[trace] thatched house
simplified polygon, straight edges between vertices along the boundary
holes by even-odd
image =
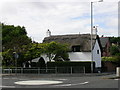
[[[69,45],[70,52],[68,52],[70,61],[91,61],[91,35],[89,34],[81,34],[65,35],[50,35],[52,34],[48,35],[48,37],[45,37],[43,41],[43,43],[48,42],[54,41],[57,42],[61,43],[65,43]],[[95,61],[95,67],[101,67],[101,51],[100,47],[99,38],[97,35],[93,35],[93,61]]]

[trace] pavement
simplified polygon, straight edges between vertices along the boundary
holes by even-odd
[[[67,73],[63,74],[65,73],[52,74],[0,74],[0,76],[14,76],[19,75],[17,76],[26,75],[32,75],[30,76],[35,75],[37,76],[38,75],[51,76],[51,75],[56,76],[102,76],[109,75],[116,76],[115,73],[116,72],[105,72],[103,73],[84,73],[86,74],[82,73],[75,73],[69,74],[71,73]]]

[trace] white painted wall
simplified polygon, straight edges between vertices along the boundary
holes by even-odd
[[[98,40],[96,40],[95,45],[93,51],[93,59],[95,62],[96,63],[96,67],[101,67],[101,52],[98,42]],[[97,50],[99,50],[99,54],[97,54]]]
[[[42,56],[45,61],[46,64],[48,60],[49,62],[49,59],[46,54],[42,54],[44,55],[41,55],[41,58]],[[39,56],[38,58],[32,59],[32,62],[38,62],[40,58]]]
[[[91,61],[91,53],[89,52],[69,52],[68,55],[69,53],[69,57],[70,61]]]

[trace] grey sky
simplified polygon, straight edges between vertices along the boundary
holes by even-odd
[[[2,1],[0,5],[0,14],[1,16],[0,21],[7,24],[11,24],[16,25],[25,26],[29,36],[36,41],[41,42],[46,35],[47,28],[48,29],[50,29],[52,33],[52,35],[73,34],[84,33],[90,33],[90,0],[84,0],[84,2],[83,2],[79,0],[69,0],[69,3],[68,0],[34,0],[36,1],[30,0],[25,1],[21,0],[4,0],[6,1]],[[118,0],[114,0],[108,1],[109,0],[104,0],[104,2],[99,2],[94,3],[93,7],[94,15],[94,25],[97,25],[98,27],[98,33],[101,37],[101,35],[108,36],[117,36],[118,32]]]

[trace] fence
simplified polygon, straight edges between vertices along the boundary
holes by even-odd
[[[85,73],[86,71],[85,72],[85,67],[53,67],[39,68],[24,68],[18,67],[16,68],[3,68],[2,71],[3,74],[10,74],[14,73],[21,74],[61,74],[59,73],[63,74],[67,74],[80,73]]]

